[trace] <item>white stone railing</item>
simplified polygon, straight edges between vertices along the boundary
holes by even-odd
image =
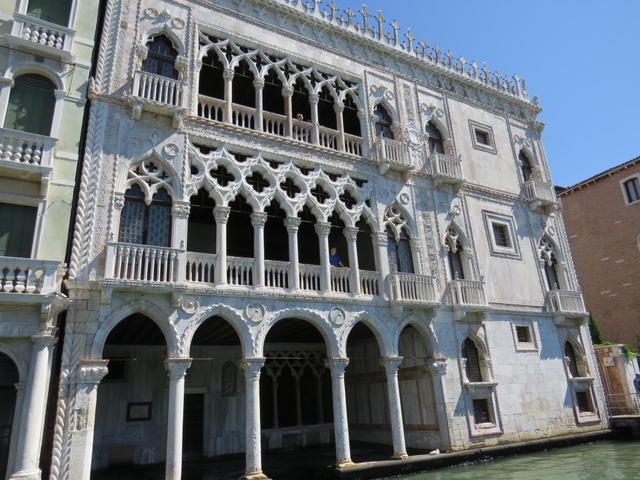
[[[0,131],[0,159],[6,161],[24,165],[37,165],[45,167],[51,167],[53,148],[56,142],[56,139],[49,137],[30,133],[1,128]]]
[[[410,169],[413,167],[410,153],[408,145],[404,142],[398,141],[383,137],[378,137],[377,142],[377,151],[378,161],[388,163],[393,168],[405,169]]]
[[[321,291],[321,268],[319,265],[315,265],[299,264],[299,279],[300,289],[305,290],[310,290]]]
[[[204,283],[215,284],[215,269],[217,256],[215,254],[211,254],[195,252],[186,252],[186,279],[189,282]]]
[[[267,133],[283,137],[287,135],[287,117],[283,115],[265,111],[263,111],[263,131]]]
[[[179,258],[184,252],[178,249],[148,245],[139,245],[113,242],[107,244],[107,253],[105,267],[105,277],[111,279],[150,282],[169,283],[178,282],[180,278],[178,271]]]
[[[547,292],[548,304],[552,311],[562,313],[586,314],[586,310],[581,292],[561,290],[551,290]]]
[[[134,97],[159,104],[166,105],[172,107],[182,107],[183,103],[185,88],[184,83],[178,80],[139,70],[135,72],[132,93]]]
[[[232,104],[232,123],[237,126],[249,129],[255,129],[256,114],[256,110],[253,108],[237,104]]]
[[[449,284],[450,293],[452,304],[456,306],[471,307],[486,306],[486,302],[483,282],[479,281],[463,280],[451,280]]]
[[[331,286],[331,290],[336,293],[350,293],[350,268],[340,267],[331,267],[330,280]]]
[[[360,270],[359,274],[360,276],[361,293],[364,295],[376,296],[380,295],[380,276],[378,272],[372,271]]]
[[[223,100],[203,95],[198,95],[198,110],[197,114],[199,117],[222,122],[224,118],[224,111],[225,101]]]
[[[430,157],[430,162],[433,176],[442,178],[446,180],[451,180],[457,182],[463,181],[462,170],[462,162],[460,158],[454,156],[441,153],[433,153]]]
[[[254,277],[253,273],[254,265],[254,258],[236,257],[227,256],[227,281],[229,285],[242,286],[252,286]]]
[[[62,277],[60,270],[61,264],[57,261],[49,261],[24,258],[4,257],[0,257],[0,292],[20,294],[40,294],[44,295],[58,291]]]
[[[556,202],[556,197],[554,189],[552,185],[546,182],[539,180],[532,179],[525,182],[523,188],[524,197],[528,201],[539,201],[546,204],[552,204]]]
[[[339,150],[338,141],[339,135],[338,131],[325,127],[321,126],[319,128],[319,142],[321,146],[335,150]]]
[[[290,266],[289,262],[269,260],[265,260],[265,286],[273,288],[289,288],[289,270]]]
[[[43,20],[26,15],[15,13],[12,29],[12,35],[21,39],[29,41],[39,45],[50,47],[65,52],[70,52],[72,47],[75,33],[74,30]]]
[[[393,301],[405,304],[437,304],[435,282],[433,277],[425,275],[419,275],[407,273],[393,273],[389,275],[389,284],[391,291],[391,297]]]
[[[295,119],[293,121],[293,138],[299,141],[309,143],[313,143],[312,135],[313,127],[311,123]]]
[[[345,143],[345,151],[350,154],[358,156],[362,156],[362,138],[357,136],[344,133]]]

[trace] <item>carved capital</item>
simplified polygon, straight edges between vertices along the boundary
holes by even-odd
[[[348,242],[350,242],[355,243],[357,240],[357,236],[360,230],[356,227],[345,227],[343,231],[344,235]]]
[[[317,222],[314,226],[315,231],[319,237],[328,237],[330,233],[331,227],[331,223],[327,222]]]
[[[319,95],[315,93],[311,93],[309,96],[309,100],[311,105],[315,105],[317,106],[319,102]]]
[[[175,63],[175,67],[178,72],[181,73],[185,72],[188,66],[189,62],[188,57],[187,57],[183,55],[180,55],[176,57]]]
[[[125,202],[125,198],[124,193],[120,192],[114,194],[114,206],[116,210],[120,211],[123,209]]]
[[[263,367],[265,362],[265,358],[247,358],[240,361],[241,368],[244,370],[246,380],[251,381],[258,381],[260,377],[262,367]]]
[[[233,69],[227,68],[225,68],[223,72],[223,79],[226,81],[232,81],[234,77],[235,73]]]
[[[339,103],[335,104],[334,105],[334,111],[338,114],[342,114],[345,108],[344,105],[345,104]]]
[[[435,375],[442,376],[446,375],[447,365],[446,360],[442,359],[433,359],[427,361],[426,368],[429,372]]]
[[[266,223],[268,216],[266,213],[262,212],[255,212],[251,214],[251,222],[253,226],[260,227],[264,227]]]
[[[284,222],[286,228],[288,232],[293,233],[297,233],[301,224],[301,219],[297,217],[287,217]]]
[[[190,204],[186,202],[174,202],[172,206],[172,214],[174,218],[179,219],[188,219],[190,211]]]
[[[384,247],[386,248],[388,245],[388,236],[386,232],[375,232],[377,233],[372,233],[372,239],[377,247]]]
[[[258,78],[254,78],[253,84],[256,89],[261,89],[264,87],[265,83],[265,82],[264,78],[256,77]]]
[[[395,374],[403,361],[403,357],[397,356],[390,356],[386,357],[380,358],[380,365],[384,367],[387,375],[391,375]]]
[[[344,375],[344,372],[347,367],[349,363],[349,358],[343,357],[334,357],[332,358],[325,359],[325,366],[331,371],[332,375]]]
[[[282,93],[283,97],[292,97],[294,90],[292,86],[287,85],[282,88]]]
[[[49,347],[54,345],[57,341],[56,337],[47,332],[48,333],[42,333],[35,335],[31,336],[32,343],[33,343],[35,348],[39,350],[45,348]]]
[[[182,379],[191,365],[193,359],[187,358],[170,358],[165,361],[165,365],[169,378],[173,381]]]
[[[109,360],[99,359],[92,360],[81,360],[78,372],[78,383],[81,384],[97,386],[108,372],[107,364]]]
[[[225,224],[228,222],[229,215],[231,210],[230,207],[218,206],[217,205],[214,209],[214,216],[216,223]]]

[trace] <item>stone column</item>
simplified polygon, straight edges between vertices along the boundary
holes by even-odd
[[[344,108],[344,104],[334,104],[334,110],[336,113],[336,118],[338,135],[337,144],[337,149],[340,151],[345,151],[345,141],[344,120],[343,116]]]
[[[359,106],[357,113],[360,123],[361,127],[362,143],[362,151],[363,157],[371,159],[373,157],[373,153],[372,148],[375,148],[372,141],[371,136],[370,125],[364,112],[363,107]]]
[[[33,344],[28,378],[22,416],[21,429],[18,439],[14,472],[10,479],[40,479],[41,473],[39,466],[40,451],[47,397],[47,390],[49,374],[49,360],[52,348],[56,341],[55,337],[48,333],[40,333],[31,337]]]
[[[388,248],[388,241],[387,234],[385,231],[372,234],[373,241],[375,246],[375,256],[376,268],[380,276],[380,292],[382,296],[388,296],[388,288],[386,285],[386,280],[390,272],[387,248]]]
[[[314,93],[309,94],[309,98],[311,109],[311,122],[312,126],[311,139],[311,143],[315,144],[319,144],[319,124],[318,111],[319,95]]]
[[[190,204],[187,202],[182,202],[174,201],[172,207],[172,216],[173,220],[172,235],[172,247],[181,250],[176,260],[176,272],[173,278],[178,282],[184,282],[186,278],[186,252],[188,237],[188,221],[190,210]]]
[[[349,432],[345,385],[345,370],[349,362],[349,358],[333,358],[324,360],[326,367],[330,369],[332,382],[332,394],[334,414],[334,423],[336,454],[336,464],[338,468],[344,468],[353,465],[350,455]]]
[[[408,458],[405,443],[404,430],[397,370],[402,362],[403,358],[395,356],[396,357],[385,357],[381,359],[381,363],[386,372],[387,386],[392,434],[394,452],[393,459],[404,459]]]
[[[232,119],[233,89],[233,79],[235,74],[234,70],[229,68],[225,68],[223,72],[224,85],[224,89],[225,105],[223,115],[223,121],[227,123],[232,123]]]
[[[301,219],[297,217],[287,217],[285,224],[288,234],[289,258],[289,288],[292,290],[300,290],[299,267],[298,236],[299,227],[301,223]]]
[[[331,227],[331,224],[327,222],[317,222],[315,225],[315,230],[318,236],[319,244],[319,250],[321,270],[320,280],[321,290],[326,292],[331,290],[331,267],[329,259],[329,246],[328,239]]]
[[[15,460],[18,438],[21,430],[22,406],[24,402],[25,386],[22,382],[14,385],[16,389],[16,398],[9,446],[9,453],[7,461],[7,473],[10,473],[14,471]]]
[[[254,287],[265,287],[265,262],[264,239],[264,229],[267,219],[267,214],[263,212],[255,212],[251,214],[251,222],[253,227],[254,237],[254,276],[253,281]]]
[[[448,450],[451,446],[451,431],[452,427],[449,423],[447,414],[445,378],[447,366],[446,359],[435,359],[427,361],[426,368],[431,375],[434,391],[435,407],[441,441],[440,450]]]
[[[282,94],[284,101],[284,107],[286,119],[285,132],[285,136],[289,137],[293,137],[293,118],[292,105],[293,87],[289,86],[282,87]]]
[[[348,250],[348,257],[350,269],[350,293],[353,295],[359,295],[361,291],[357,245],[357,237],[359,230],[357,227],[344,227],[344,234],[347,240]]]
[[[188,358],[169,358],[165,363],[169,377],[169,391],[168,414],[167,439],[166,464],[165,475],[166,480],[181,480],[182,462],[183,432],[184,401],[185,383],[185,376],[186,372],[191,365],[192,360]]]
[[[242,478],[245,480],[268,480],[262,471],[261,458],[261,434],[260,411],[260,373],[265,361],[265,358],[250,358],[242,360],[241,364],[245,373],[246,391],[246,469],[245,474]]]
[[[259,131],[263,131],[263,90],[265,82],[264,78],[254,78],[253,84],[255,88],[255,104],[256,108],[255,123],[255,130]]]
[[[91,476],[91,464],[92,460],[97,394],[98,385],[108,372],[107,365],[109,360],[95,359],[81,360],[77,381],[77,388],[74,405],[75,421],[73,425],[66,424],[71,430],[71,441],[75,448],[73,461],[70,462],[69,479],[88,480]]]
[[[225,285],[227,282],[227,224],[231,208],[222,206],[216,206],[214,209],[214,215],[216,223],[216,258],[215,281],[216,285]]]

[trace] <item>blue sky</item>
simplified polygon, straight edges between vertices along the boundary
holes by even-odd
[[[397,19],[403,28],[410,27],[416,37],[471,60],[487,63],[491,69],[510,74],[517,73],[526,80],[530,97],[539,96],[543,110],[539,118],[546,124],[543,137],[554,180],[557,185],[568,186],[608,168],[640,155],[640,0],[395,0],[370,0],[365,2],[371,11],[381,10],[387,20]],[[363,2],[355,0],[335,0],[339,7],[358,9]]]

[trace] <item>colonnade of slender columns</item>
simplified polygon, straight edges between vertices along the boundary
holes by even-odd
[[[167,443],[165,476],[166,480],[180,480],[182,467],[183,426],[184,410],[185,376],[188,369],[191,365],[192,360],[188,358],[171,358],[166,360],[166,366],[169,379],[168,425],[167,432]]]
[[[404,432],[403,420],[398,379],[398,369],[402,362],[403,358],[398,356],[381,358],[381,363],[385,370],[386,374],[386,380],[389,405],[394,453],[393,458],[398,459],[404,459],[408,457],[406,450]]]
[[[242,367],[245,373],[246,393],[245,405],[246,407],[246,443],[245,447],[246,455],[246,467],[244,479],[249,480],[265,480],[268,478],[262,473],[261,450],[261,432],[260,409],[260,380],[261,370],[264,365],[265,358],[249,358],[242,361]]]
[[[224,92],[223,122],[233,123],[233,80],[235,76],[235,70],[226,67],[223,72]],[[256,77],[253,81],[255,92],[255,119],[254,130],[264,131],[264,120],[263,95],[265,82],[264,78]],[[318,105],[320,100],[319,94],[311,92],[308,96],[310,106],[311,118],[306,120],[311,126],[311,134],[310,143],[320,145],[320,129]],[[288,137],[294,137],[294,123],[292,101],[294,90],[292,86],[286,85],[282,89],[286,122],[284,135]],[[336,123],[337,139],[336,150],[345,151],[344,110],[344,104],[334,103],[334,109],[336,116]],[[359,119],[362,125],[362,116],[358,110]]]
[[[330,369],[332,384],[332,394],[334,414],[334,426],[336,457],[336,465],[340,468],[348,467],[353,464],[351,457],[349,439],[349,430],[347,412],[347,407],[345,383],[345,370],[349,362],[349,358],[332,358],[325,361],[325,365]]]

